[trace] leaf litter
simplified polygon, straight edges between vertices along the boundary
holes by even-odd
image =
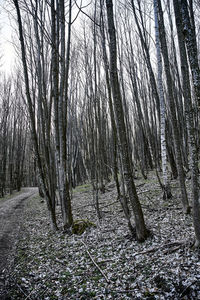
[[[103,218],[98,221],[92,199],[92,190],[74,192],[73,199],[74,219],[86,219],[96,224],[96,227],[91,227],[81,235],[68,235],[60,230],[55,233],[50,231],[49,226],[48,215],[45,204],[39,197],[32,198],[27,205],[21,232],[21,238],[18,243],[13,267],[5,275],[6,288],[7,294],[5,299],[59,299],[150,299],[200,299],[200,255],[199,250],[193,250],[191,246],[194,239],[194,235],[191,215],[185,216],[182,211],[179,196],[180,192],[177,188],[174,180],[173,199],[162,201],[162,192],[157,184],[142,180],[135,181],[143,209],[147,226],[153,234],[143,243],[138,243],[129,233],[127,223],[120,204],[117,200],[117,195],[113,183],[107,185],[105,194],[99,195]],[[61,217],[58,206],[58,221],[61,228]]]

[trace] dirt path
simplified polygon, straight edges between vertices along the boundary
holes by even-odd
[[[38,188],[23,188],[22,193],[18,195],[8,199],[0,200],[0,291],[3,284],[1,280],[3,274],[5,273],[9,263],[9,259],[12,255],[12,251],[17,241],[21,223],[23,219],[23,213],[26,202],[27,199],[33,196],[38,192]]]

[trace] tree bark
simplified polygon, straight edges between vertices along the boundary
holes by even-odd
[[[196,239],[195,243],[195,247],[200,246],[200,214],[199,191],[199,187],[198,176],[199,178],[198,169],[198,154],[196,142],[195,138],[194,117],[193,105],[192,103],[190,82],[189,69],[185,44],[184,42],[183,27],[181,12],[179,5],[179,0],[173,0],[176,22],[177,32],[178,36],[179,50],[180,54],[181,66],[182,79],[183,93],[185,99],[186,109],[186,114],[189,132],[190,148],[191,146],[190,153],[190,165],[192,177],[192,186],[193,208],[193,221]]]
[[[192,75],[192,79],[197,103],[200,110],[200,71],[198,59],[198,52],[197,47],[195,30],[193,18],[192,21],[188,11],[188,7],[187,0],[181,0],[180,3],[180,7],[182,15],[183,31],[184,36],[186,44],[188,57]],[[192,16],[193,13],[192,9],[192,7],[190,11]]]
[[[112,0],[106,0],[108,29],[110,41],[109,40],[110,58],[110,76],[113,98],[115,112],[118,132],[120,145],[119,146],[121,152],[122,158],[124,176],[128,194],[130,199],[134,214],[136,227],[136,234],[138,241],[143,241],[147,238],[148,234],[145,224],[142,209],[138,197],[131,170],[131,168],[127,140],[126,134],[126,130],[124,120],[124,115],[120,88],[117,70],[117,57],[116,38],[114,21],[113,12],[113,5]]]
[[[159,28],[160,34],[159,34],[161,46],[162,53],[164,62],[166,78],[167,82],[168,100],[169,105],[172,124],[174,144],[175,144],[175,151],[177,166],[182,197],[182,202],[184,213],[188,214],[190,211],[190,207],[188,201],[187,193],[185,183],[185,177],[182,160],[180,144],[181,144],[178,129],[175,106],[176,105],[174,97],[174,90],[175,88],[172,79],[170,70],[170,66],[168,52],[167,44],[164,25],[163,14],[162,10],[161,1],[159,0],[154,0],[156,5],[158,6]]]
[[[38,142],[36,129],[35,118],[32,103],[30,90],[29,83],[28,69],[27,65],[26,56],[25,46],[23,34],[23,30],[21,16],[19,5],[17,0],[13,0],[16,10],[18,22],[19,34],[20,41],[21,47],[21,51],[22,59],[24,74],[26,93],[28,108],[30,117],[31,131],[36,158],[37,160],[38,168],[41,181],[41,184],[44,192],[47,205],[49,212],[51,224],[53,230],[57,230],[56,218],[55,211],[53,208],[52,204],[52,200],[50,196],[49,192],[46,186],[45,179],[45,175],[43,171],[42,165],[42,161],[40,155]]]
[[[154,1],[154,7],[155,25],[155,29],[156,49],[157,59],[158,79],[159,100],[160,102],[160,129],[161,149],[162,170],[163,178],[163,199],[170,198],[172,196],[168,180],[167,167],[167,159],[166,138],[166,123],[165,119],[166,117],[166,113],[164,95],[163,85],[162,74],[162,61],[160,45],[159,38],[158,17],[157,5],[157,1],[155,0]]]

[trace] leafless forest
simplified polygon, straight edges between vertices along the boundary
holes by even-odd
[[[9,75],[0,70],[0,198],[19,191],[24,187],[38,187],[43,203],[37,199],[38,215],[42,214],[42,235],[50,233],[55,245],[67,238],[75,248],[84,249],[93,265],[101,275],[107,285],[103,292],[98,289],[87,295],[78,290],[68,293],[67,289],[61,293],[39,293],[37,288],[24,291],[24,299],[200,299],[199,257],[200,237],[200,210],[199,169],[200,129],[199,125],[200,87],[199,49],[200,45],[200,0],[194,0],[114,0],[97,0],[93,1],[73,0],[4,0],[15,33],[13,41],[16,54],[15,64]],[[137,286],[109,286],[113,275],[108,278],[106,273],[113,272],[99,265],[95,259],[90,247],[94,242],[91,231],[98,237],[100,253],[102,239],[109,240],[105,228],[114,227],[112,238],[120,237],[120,231],[114,233],[123,223],[122,236],[133,245],[119,247],[115,239],[116,258],[123,249],[132,251],[133,258],[139,255],[154,255],[160,249],[169,253],[191,257],[190,275],[195,277],[190,283],[179,283],[179,289],[163,281],[165,276],[151,275],[158,289],[146,293]],[[165,220],[169,230],[167,237],[159,231],[159,239],[155,239],[159,223]],[[62,255],[51,261],[68,265]],[[170,241],[170,235],[176,226],[176,237]],[[38,226],[38,216],[36,212],[32,221]],[[11,299],[21,299],[19,294],[12,293]],[[105,208],[109,207],[110,219],[104,213]],[[28,211],[23,226],[28,223]],[[68,249],[68,264],[71,255]],[[91,207],[92,211],[87,212],[87,207]],[[88,195],[84,196],[84,187]],[[135,273],[139,272],[135,264]],[[125,275],[128,271],[122,268]],[[144,275],[140,281],[145,281]]]

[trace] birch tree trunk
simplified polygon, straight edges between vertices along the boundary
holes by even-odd
[[[167,44],[164,25],[163,14],[162,10],[161,1],[159,0],[155,0],[155,5],[157,5],[158,9],[158,13],[159,21],[158,19],[159,29],[159,34],[162,53],[164,62],[166,78],[167,82],[168,100],[169,105],[172,124],[174,144],[175,144],[175,153],[178,173],[181,191],[182,197],[181,196],[184,213],[188,214],[190,212],[190,208],[187,195],[185,183],[185,175],[184,173],[182,159],[180,145],[181,145],[180,138],[178,130],[178,126],[177,122],[175,106],[176,104],[174,97],[174,88],[175,90],[174,84],[172,80],[170,68],[170,64],[169,60]]]
[[[147,238],[148,234],[145,224],[142,209],[138,197],[131,170],[131,166],[130,162],[126,131],[124,119],[124,114],[123,110],[121,93],[120,88],[118,76],[117,65],[117,57],[116,38],[114,21],[113,10],[113,4],[112,0],[106,0],[107,15],[108,31],[109,35],[110,63],[110,78],[112,90],[114,106],[118,133],[120,145],[119,149],[121,153],[122,159],[123,169],[125,182],[130,200],[132,206],[135,219],[136,229],[136,234],[138,241],[143,241]]]
[[[170,198],[172,196],[168,180],[167,167],[167,160],[166,139],[166,135],[165,116],[166,114],[165,109],[165,105],[164,94],[162,76],[162,61],[160,45],[159,33],[158,22],[158,17],[157,2],[158,1],[154,0],[154,7],[155,27],[156,51],[157,59],[158,84],[159,95],[160,107],[160,129],[161,149],[162,170],[163,178],[163,199]]]

